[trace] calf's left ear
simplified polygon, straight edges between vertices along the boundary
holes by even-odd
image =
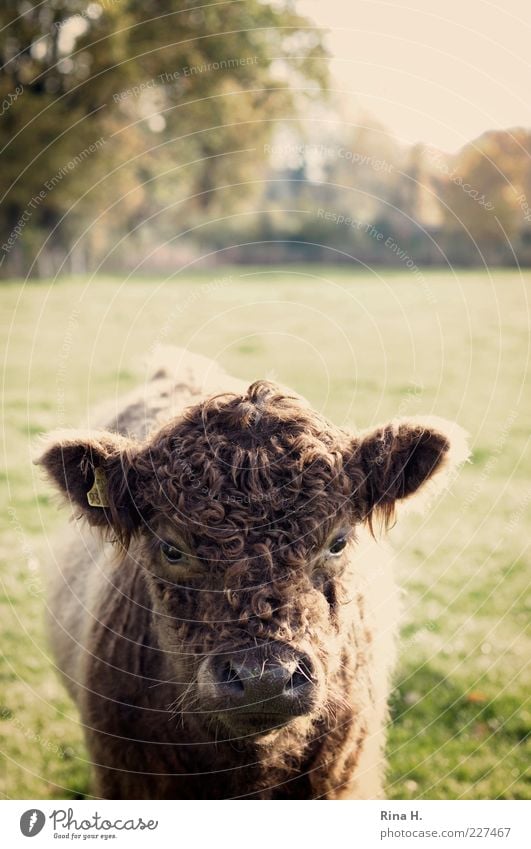
[[[134,463],[137,447],[135,442],[118,434],[104,431],[93,431],[68,430],[54,432],[43,438],[40,453],[35,462],[43,467],[48,477],[63,496],[72,506],[76,514],[109,535],[120,540],[125,547],[140,522],[140,517],[136,502],[137,478]]]
[[[355,494],[360,506],[361,516],[372,525],[373,517],[379,517],[386,527],[393,519],[397,502],[419,495],[428,496],[435,494],[447,486],[452,474],[469,456],[466,433],[456,424],[435,417],[399,419],[355,438],[351,446],[352,452],[347,463],[355,488]]]

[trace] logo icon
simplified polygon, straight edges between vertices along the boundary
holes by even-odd
[[[45,823],[45,815],[40,809],[30,809],[23,813],[20,819],[20,829],[23,835],[27,837],[33,837],[40,833]]]

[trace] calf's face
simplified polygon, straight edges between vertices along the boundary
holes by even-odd
[[[142,443],[110,433],[63,433],[52,437],[39,462],[80,513],[130,551],[122,568],[134,568],[135,561],[144,572],[154,612],[153,625],[159,646],[165,651],[178,696],[174,707],[207,733],[218,734],[220,724],[230,735],[259,738],[290,724],[309,725],[338,714],[349,703],[350,691],[366,674],[371,637],[364,615],[363,595],[353,573],[351,553],[356,543],[356,527],[377,517],[388,523],[398,500],[408,498],[445,467],[450,468],[450,441],[444,426],[434,427],[414,421],[398,421],[364,435],[352,435],[328,423],[298,398],[288,396],[270,382],[253,383],[245,395],[219,395],[189,409]],[[453,461],[467,456],[459,449]]]

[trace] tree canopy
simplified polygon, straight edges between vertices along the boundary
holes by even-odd
[[[0,213],[5,268],[20,273],[47,267],[54,250],[59,258],[77,242],[93,255],[102,256],[122,237],[149,219],[156,222],[162,240],[206,212],[228,206],[224,186],[231,187],[229,208],[234,209],[267,159],[263,151],[278,118],[300,114],[303,97],[314,97],[326,81],[320,32],[293,10],[292,3],[228,0],[211,4],[162,0],[146,3],[135,0],[54,0],[48,3],[7,1],[0,8],[0,26],[3,31],[0,80],[3,186]],[[37,250],[49,234],[46,249]]]

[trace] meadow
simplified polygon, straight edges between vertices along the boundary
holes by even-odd
[[[515,271],[358,272],[348,268],[295,267],[282,270],[243,268],[180,273],[171,279],[121,279],[105,276],[48,281],[2,283],[0,294],[4,354],[0,595],[0,789],[1,798],[81,798],[89,792],[89,767],[76,712],[54,673],[44,633],[45,592],[42,571],[50,557],[53,536],[65,516],[31,459],[38,435],[51,428],[82,425],[92,404],[128,390],[146,373],[145,357],[157,343],[176,344],[215,358],[237,376],[251,380],[264,376],[294,387],[335,423],[363,428],[398,415],[435,414],[457,421],[471,434],[472,460],[427,516],[406,516],[391,532],[404,599],[401,651],[391,704],[387,788],[389,798],[531,798],[526,769],[530,761],[529,653],[529,521],[531,489],[526,451],[529,439],[529,305],[525,274]]]

